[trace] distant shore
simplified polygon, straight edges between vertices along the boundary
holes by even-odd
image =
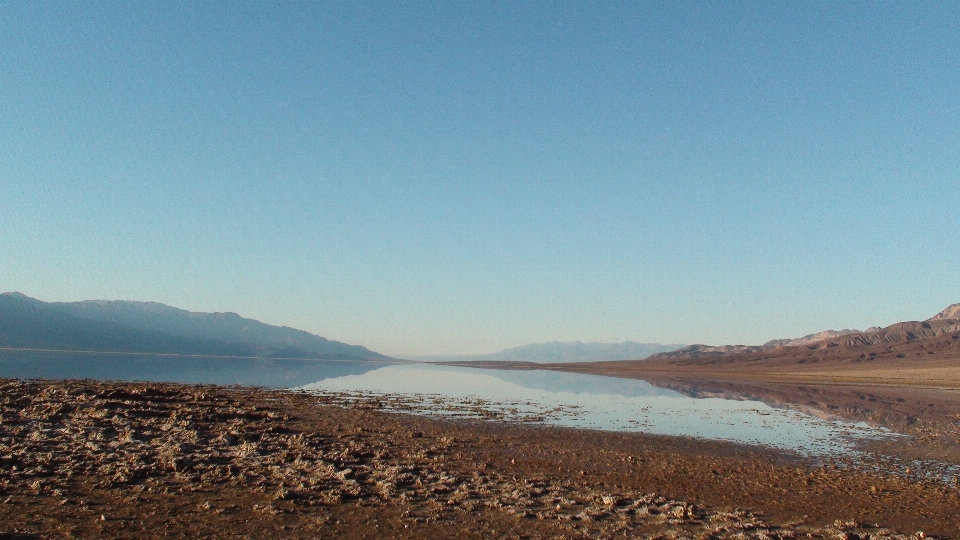
[[[868,385],[882,387],[912,387],[956,391],[960,391],[960,361],[953,365],[944,365],[940,362],[916,366],[899,366],[865,367],[861,369],[851,369],[837,366],[825,369],[789,370],[759,369],[739,369],[735,366],[724,369],[710,369],[698,366],[672,366],[651,360],[649,365],[643,365],[648,361],[618,361],[574,364],[552,364],[539,366],[535,369],[544,369],[602,375],[625,378],[661,377],[670,375],[720,380],[736,380],[825,385]],[[534,369],[533,366],[522,364],[506,364],[506,369]]]
[[[743,357],[699,359],[684,362],[673,360],[617,360],[598,362],[559,363],[541,364],[526,362],[494,361],[476,362],[443,362],[444,365],[494,369],[507,369],[564,371],[633,379],[663,378],[671,376],[729,381],[744,381],[831,385],[851,385],[926,388],[960,392],[960,357],[952,356],[903,360],[894,355],[871,363],[827,362],[806,365],[788,362],[778,357],[778,362],[766,359],[738,362]]]

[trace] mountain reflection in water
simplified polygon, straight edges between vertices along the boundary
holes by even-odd
[[[291,388],[327,378],[361,374],[384,366],[383,362],[219,357],[142,354],[122,354],[0,350],[0,377],[27,379],[81,379],[163,382],[195,384],[240,385],[276,388]]]

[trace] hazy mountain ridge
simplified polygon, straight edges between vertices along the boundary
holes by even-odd
[[[164,353],[335,359],[383,359],[388,358],[361,346],[341,343],[288,327],[277,327],[231,313],[213,313],[191,312],[153,302],[113,301],[90,301],[63,303],[46,303],[18,293],[2,293],[0,297],[0,346],[8,347],[137,352],[160,352]]]
[[[643,359],[659,352],[671,351],[683,346],[678,344],[642,343],[630,341],[618,342],[565,342],[554,341],[543,343],[523,345],[493,353],[476,355],[442,356],[421,357],[422,360],[435,361],[502,361],[548,363],[564,363]]]
[[[254,354],[253,348],[238,345],[231,346],[221,341],[186,338],[163,333],[140,330],[127,325],[72,316],[46,303],[22,295],[0,293],[0,347],[115,352],[158,353],[234,356],[250,356]]]

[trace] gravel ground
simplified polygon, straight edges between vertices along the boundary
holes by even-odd
[[[815,467],[796,458],[722,443],[474,421],[453,422],[377,411],[376,404],[338,407],[334,398],[265,390],[164,384],[0,380],[0,538],[317,538],[562,538],[916,538],[926,536],[958,537],[960,499],[955,488],[842,469]]]

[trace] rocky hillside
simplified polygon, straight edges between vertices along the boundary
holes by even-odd
[[[649,359],[686,359],[720,357],[764,352],[786,347],[806,347],[811,349],[832,348],[840,345],[849,346],[864,346],[907,342],[920,339],[936,337],[960,332],[960,304],[953,304],[936,315],[925,321],[913,321],[897,323],[884,328],[873,327],[865,331],[851,330],[829,330],[795,339],[774,340],[758,346],[738,345],[713,346],[698,344],[671,351],[653,355]]]
[[[822,341],[841,337],[847,335],[861,333],[865,331],[847,329],[841,330],[825,330],[817,333],[804,336],[800,338],[790,339],[773,340],[764,344],[763,348],[768,348],[780,346],[790,346],[805,345]],[[864,332],[871,332],[881,329],[878,327],[871,327]]]

